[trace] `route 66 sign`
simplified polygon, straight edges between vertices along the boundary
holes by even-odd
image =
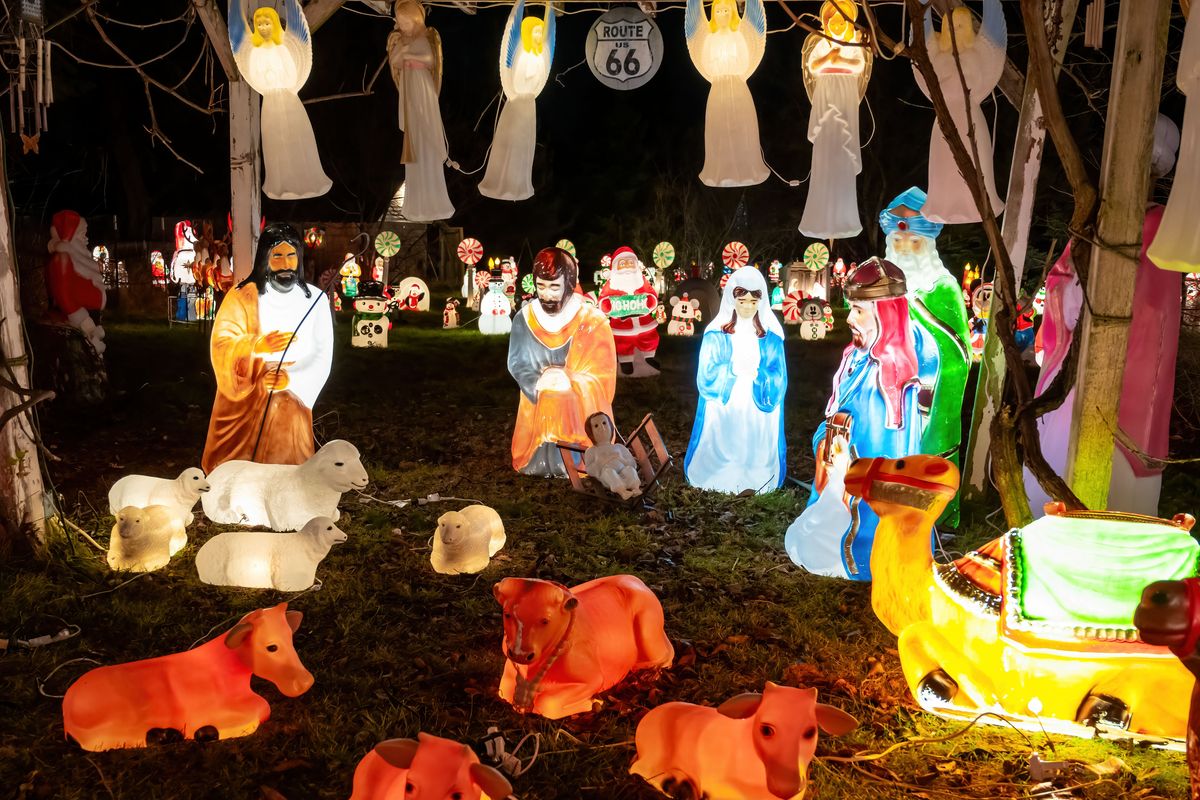
[[[663,57],[663,39],[657,23],[637,7],[620,7],[611,9],[600,16],[589,31],[586,43],[586,60],[592,72],[599,81],[610,88],[624,90],[638,88],[650,80],[658,70]]]

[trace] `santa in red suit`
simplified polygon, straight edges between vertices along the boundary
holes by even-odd
[[[52,216],[51,237],[47,247],[51,255],[46,272],[49,295],[52,305],[65,317],[65,321],[84,335],[98,354],[105,352],[104,331],[90,316],[90,311],[99,311],[105,308],[106,298],[102,273],[92,256],[87,243],[87,223],[75,211],[63,210]]]
[[[655,310],[658,305],[658,297],[653,287],[646,278],[635,254],[629,247],[621,247],[612,254],[609,279],[599,293],[599,309],[608,316],[615,342],[621,374],[628,376],[634,375],[635,358],[640,355],[646,364],[655,371],[660,368],[655,356],[659,340]]]

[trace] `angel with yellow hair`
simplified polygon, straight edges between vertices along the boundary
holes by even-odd
[[[811,33],[805,40],[802,51],[804,86],[812,104],[807,136],[813,147],[807,199],[799,230],[807,236],[818,239],[837,239],[851,237],[861,232],[862,226],[857,203],[856,177],[862,170],[859,117],[859,105],[865,93],[872,67],[872,51],[860,45],[863,37],[854,25],[859,10],[852,0],[825,0],[820,9],[821,34]]]
[[[699,177],[706,185],[717,187],[733,187],[759,184],[769,175],[761,150],[756,109],[746,81],[761,61],[765,47],[766,25],[763,0],[746,0],[744,19],[739,16],[736,0],[712,0],[710,16],[706,17],[702,0],[687,0],[685,15],[685,32],[691,57],[700,74],[712,84],[707,103],[705,134],[705,162]]]
[[[274,8],[265,6],[255,10],[249,22],[245,16],[242,0],[229,0],[228,19],[230,44],[239,70],[249,85],[263,97],[261,116],[262,151],[265,170],[263,193],[274,199],[295,200],[323,195],[331,188],[331,181],[323,171],[311,123],[298,94],[310,75],[312,60],[311,40],[307,22],[298,0],[285,0],[285,16],[282,22]]]
[[[440,36],[435,29],[426,27],[424,9],[418,0],[397,0],[394,7],[395,27],[388,40],[388,56],[391,72],[399,93],[399,123],[405,135],[401,159],[405,166],[405,193],[402,212],[405,219],[416,222],[428,222],[450,218],[455,211],[446,189],[444,164],[449,154],[438,99],[442,74],[442,53]]]
[[[516,0],[509,16],[500,50],[499,68],[502,86],[506,99],[497,123],[484,177],[479,186],[480,193],[491,198],[515,201],[533,196],[532,170],[536,138],[536,99],[547,82],[555,48],[556,26],[553,5],[547,1],[544,17],[524,17],[524,0]]]

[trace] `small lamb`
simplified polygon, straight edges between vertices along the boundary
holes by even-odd
[[[166,565],[171,557],[186,545],[187,539],[184,523],[175,506],[152,505],[144,508],[129,506],[120,509],[116,514],[116,522],[111,533],[107,560],[111,569],[144,572],[156,570]]]
[[[611,491],[626,500],[642,495],[638,465],[632,454],[624,444],[617,443],[616,432],[611,418],[604,412],[595,412],[587,418],[586,425],[589,437],[593,445],[586,450],[583,457],[585,472]]]
[[[473,505],[458,511],[450,511],[440,516],[434,538],[431,563],[435,571],[442,574],[478,573],[487,567],[490,559],[507,543],[502,520],[496,510],[483,505]]]
[[[202,546],[196,556],[196,567],[201,582],[216,585],[275,589],[281,591],[301,591],[313,585],[317,566],[335,544],[344,543],[348,538],[329,517],[317,517],[310,520],[299,532],[283,534],[268,532],[225,532],[213,537]]]
[[[209,491],[210,485],[200,468],[185,469],[176,479],[166,479],[140,475],[127,475],[118,480],[111,488],[109,494],[110,513],[116,515],[119,510],[130,506],[141,507],[160,505],[177,508],[186,525],[191,525],[195,518],[191,512],[200,496]]]
[[[298,531],[311,519],[324,516],[336,521],[341,517],[337,507],[343,492],[366,487],[369,479],[355,446],[344,440],[334,440],[327,443],[302,465],[265,464],[238,460],[226,462],[213,469],[208,478],[213,490],[203,496],[202,503],[206,515],[214,522],[269,527],[277,531]]]

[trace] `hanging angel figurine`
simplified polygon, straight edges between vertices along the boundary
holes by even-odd
[[[968,136],[968,116],[973,121],[978,148],[979,166],[993,211],[997,215],[1003,212],[1003,204],[996,190],[993,163],[993,147],[981,103],[995,88],[1002,74],[1006,60],[1007,28],[1000,0],[983,0],[983,22],[976,32],[974,14],[963,5],[942,16],[941,31],[935,36],[931,14],[927,7],[924,22],[928,54],[958,132],[971,153],[971,145]],[[935,119],[931,135],[928,171],[928,198],[921,212],[930,221],[951,224],[978,222],[982,220],[966,181],[959,171],[940,127]],[[927,98],[931,93],[914,65],[917,83]],[[969,93],[965,96],[955,57],[956,50]]]
[[[807,137],[813,145],[811,170],[806,203],[799,229],[804,235],[817,239],[841,239],[857,235],[862,229],[857,203],[856,177],[862,170],[860,146],[859,107],[871,75],[873,56],[870,48],[857,46],[863,38],[854,24],[858,12],[854,0],[826,0],[819,11],[823,35],[812,33],[805,40],[802,53],[804,86],[812,104]]]
[[[536,138],[536,98],[546,84],[553,58],[555,42],[555,17],[552,3],[547,2],[544,18],[524,17],[524,0],[517,0],[509,16],[500,50],[499,72],[506,101],[501,111],[491,147],[483,180],[479,185],[480,194],[492,198],[513,201],[527,199],[533,195],[532,170]]]
[[[395,29],[388,38],[388,57],[392,76],[399,93],[399,126],[405,134],[401,160],[405,165],[405,194],[402,210],[405,219],[415,222],[429,222],[452,217],[454,209],[447,192],[443,165],[449,154],[438,101],[442,74],[442,50],[440,36],[436,30],[426,27],[424,7],[416,0],[397,0],[394,10]]]
[[[1147,252],[1147,256],[1158,268],[1183,272],[1195,272],[1200,266],[1200,229],[1195,220],[1196,209],[1200,203],[1200,22],[1196,22],[1200,12],[1193,10],[1186,23],[1177,71],[1177,85],[1182,93],[1190,98],[1185,107],[1179,154],[1170,194],[1159,228]]]
[[[710,18],[706,18],[701,0],[686,0],[685,32],[691,57],[700,74],[712,84],[706,107],[705,143],[705,162],[699,178],[707,185],[717,187],[735,187],[759,184],[770,174],[762,156],[756,109],[746,81],[761,61],[765,47],[766,23],[762,0],[746,0],[744,19],[739,17],[736,0],[712,0]]]
[[[310,75],[312,60],[311,38],[307,22],[298,0],[285,0],[285,30],[275,9],[267,6],[256,8],[249,23],[243,13],[242,0],[230,0],[228,20],[230,42],[239,71],[250,86],[262,95],[261,124],[262,150],[265,170],[264,193],[273,199],[294,200],[319,196],[330,190],[331,181],[322,169],[311,123],[297,93]]]

